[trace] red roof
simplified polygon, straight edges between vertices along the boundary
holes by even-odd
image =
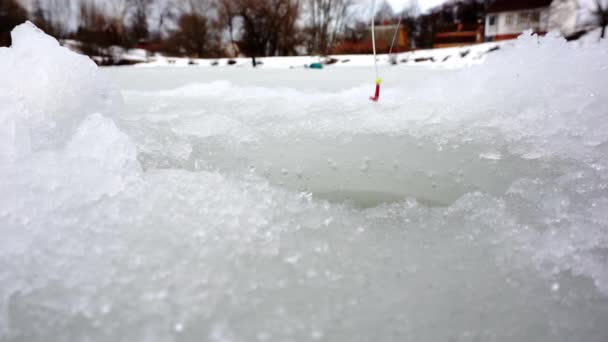
[[[512,11],[541,8],[550,6],[553,0],[494,0],[487,10],[488,13],[492,13]]]

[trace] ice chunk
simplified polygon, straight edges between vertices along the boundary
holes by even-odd
[[[84,120],[71,137],[66,147],[67,156],[71,159],[80,159],[90,161],[100,162],[100,166],[109,170],[116,171],[138,171],[139,167],[137,160],[137,151],[135,146],[131,142],[128,136],[117,128],[115,122],[97,113],[89,116]]]
[[[500,160],[501,158],[502,157],[500,152],[494,151],[488,151],[490,152],[485,152],[479,155],[480,160],[481,159],[494,160]]]
[[[0,158],[6,160],[13,159],[32,151],[48,149],[65,144],[84,117],[94,113],[101,113],[107,116],[114,116],[122,104],[122,99],[118,91],[108,83],[105,77],[88,57],[77,54],[59,45],[57,41],[37,28],[32,23],[28,22],[15,28],[12,33],[13,45],[9,48],[0,48],[0,125],[2,129],[0,137]]]

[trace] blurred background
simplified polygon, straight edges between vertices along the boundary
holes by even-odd
[[[0,46],[10,46],[10,31],[17,25],[29,20],[67,46],[92,57],[99,65],[120,65],[144,62],[154,55],[196,58],[286,56],[348,54],[366,54],[371,52],[370,18],[372,13],[372,0],[0,0]],[[569,40],[575,40],[591,32],[603,38],[608,20],[608,0],[451,0],[430,8],[429,2],[413,0],[377,0],[374,10],[378,39],[377,45],[380,53],[387,53],[394,38],[396,52],[460,46],[515,38],[525,30],[530,29],[539,34],[557,31]]]

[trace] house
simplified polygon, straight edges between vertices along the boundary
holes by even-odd
[[[443,25],[436,28],[437,32],[434,39],[433,48],[459,47],[483,42],[484,33],[482,24],[464,24],[460,23],[458,24]]]
[[[393,43],[393,37],[395,40],[393,48],[393,52],[399,52],[408,50],[409,46],[409,41],[408,32],[406,26],[396,20],[391,21],[385,21],[381,23],[376,23],[375,30],[376,45],[379,52],[388,52],[392,43]],[[371,41],[371,27],[366,33],[364,37],[364,41]]]
[[[375,28],[376,48],[378,53],[388,53],[394,38],[394,45],[392,51],[393,53],[406,51],[410,51],[410,46],[409,33],[407,27],[403,23],[399,24],[397,19],[391,21],[377,22]],[[372,52],[373,48],[371,27],[365,27],[364,31],[351,33],[352,36],[339,43],[336,47],[332,49],[332,54],[367,54]]]
[[[534,32],[540,34],[544,34],[550,31],[558,31],[565,37],[574,34],[577,30],[578,4],[577,0],[495,0],[489,7],[487,11],[485,26],[485,39],[488,41],[494,41],[511,39],[515,38],[525,31],[530,29]]]

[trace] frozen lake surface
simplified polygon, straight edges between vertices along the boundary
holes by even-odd
[[[26,25],[17,30],[15,48],[0,50],[0,73],[20,75],[0,82],[0,190],[0,326],[0,341],[603,341],[608,339],[608,54],[608,44],[576,49],[558,38],[523,37],[513,48],[491,55],[485,64],[460,70],[384,66],[382,101],[371,103],[374,74],[370,68],[283,69],[215,68],[115,68],[99,70]]]
[[[175,168],[197,171],[218,171],[223,174],[256,175],[278,187],[296,192],[312,193],[314,198],[361,207],[370,207],[412,199],[430,206],[448,206],[464,194],[479,191],[499,195],[504,193],[514,180],[524,177],[542,176],[542,164],[535,157],[527,158],[503,150],[505,142],[495,141],[490,146],[469,136],[450,137],[442,131],[420,136],[409,131],[421,122],[409,123],[437,109],[432,107],[426,110],[416,94],[417,87],[432,80],[439,84],[446,78],[454,77],[455,71],[414,68],[388,67],[383,71],[388,92],[379,104],[371,103],[368,98],[373,91],[373,75],[370,68],[342,68],[323,71],[302,69],[290,70],[264,69],[160,68],[155,69],[125,68],[103,69],[117,83],[125,98],[126,109],[120,123],[138,145],[141,163],[146,169]],[[495,134],[489,129],[477,134]],[[545,172],[552,173],[551,166],[545,165]],[[403,85],[405,89],[395,90],[394,85]]]

